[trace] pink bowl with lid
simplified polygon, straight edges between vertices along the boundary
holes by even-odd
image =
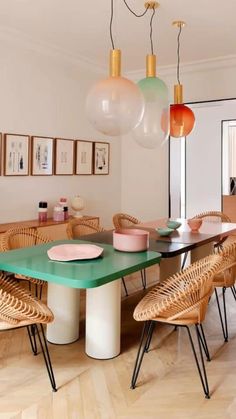
[[[117,230],[113,230],[113,246],[116,250],[128,252],[135,252],[147,250],[149,246],[149,232],[145,230],[139,229],[121,229]]]

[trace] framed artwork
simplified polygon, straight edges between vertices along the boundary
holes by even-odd
[[[32,150],[31,157],[31,175],[53,175],[53,153],[54,139],[49,137],[45,137],[33,136],[31,140],[32,142],[31,146]]]
[[[94,145],[94,174],[105,174],[103,175],[109,174],[109,164],[110,144],[105,142],[95,142]]]
[[[75,172],[76,174],[87,175],[91,175],[92,173],[93,157],[93,142],[89,141],[85,141],[77,140],[76,143],[76,167]]]
[[[4,134],[4,176],[24,176],[29,175],[29,154],[30,140],[30,136],[26,135],[14,134]]]
[[[56,138],[55,141],[55,172],[54,170],[55,175],[73,175],[74,173],[74,140]]]

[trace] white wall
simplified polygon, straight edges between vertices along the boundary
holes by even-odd
[[[18,42],[4,40],[1,44],[0,67],[0,90],[1,94],[0,109],[0,131],[2,132],[99,141],[110,140],[95,132],[86,119],[84,108],[85,99],[88,88],[100,75],[94,74],[89,68],[84,65],[72,63],[63,59],[25,47]],[[1,175],[0,180],[0,192],[1,196],[0,215],[0,223],[14,221],[37,218],[37,208],[39,200],[47,200],[51,208],[61,196],[65,196],[69,199],[76,194],[82,195],[87,203],[83,213],[101,216],[101,223],[105,226],[110,226],[112,214],[120,209],[121,192],[120,187],[120,142],[112,139],[110,153],[111,157],[110,174],[93,176],[46,176],[8,177]]]
[[[159,148],[151,150],[140,147],[130,136],[122,139],[122,152],[121,157],[122,169],[121,171],[122,175],[121,179],[122,191],[122,202],[121,200],[122,211],[132,214],[142,220],[151,220],[162,217],[167,216],[168,212],[168,146],[167,142]]]

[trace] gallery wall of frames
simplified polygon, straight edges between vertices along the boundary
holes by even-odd
[[[47,137],[26,135],[10,133],[0,133],[0,174],[6,176],[39,176],[62,175],[108,175],[110,163],[110,144],[107,142],[101,142],[73,139]]]

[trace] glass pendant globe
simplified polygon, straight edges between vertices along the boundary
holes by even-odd
[[[183,137],[189,135],[193,129],[194,127],[195,121],[195,117],[193,111],[188,107],[182,104],[175,104],[170,106],[170,136],[177,138]]]
[[[112,136],[116,136],[128,133],[130,131],[141,121],[144,110],[144,99],[140,90],[135,83],[125,78],[118,76],[120,77],[110,77],[95,84],[90,91],[87,97],[86,108],[87,117],[96,130],[106,135]]]
[[[166,84],[162,80],[157,77],[147,77],[138,82],[138,85],[144,97],[145,103],[145,107],[143,117],[139,125],[136,126],[132,132],[133,137],[138,144],[142,147],[152,149],[162,145],[169,135],[169,109],[168,90]]]

